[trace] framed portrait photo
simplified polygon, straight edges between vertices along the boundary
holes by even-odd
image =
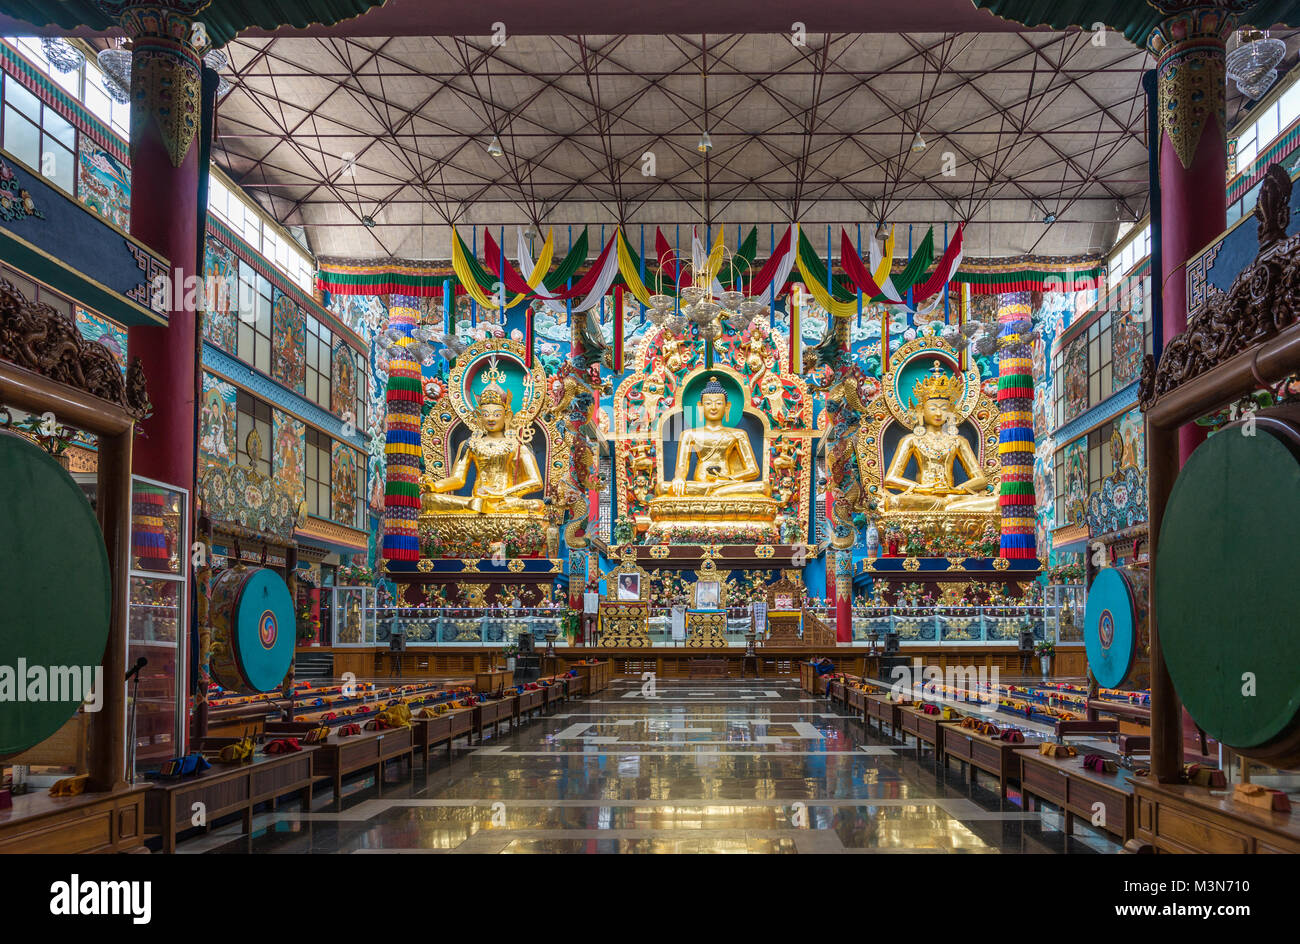
[[[616,598],[617,602],[639,602],[641,598],[641,573],[623,573],[618,576]]]
[[[695,588],[695,604],[697,609],[715,609],[719,608],[720,590],[720,581],[697,581]]]

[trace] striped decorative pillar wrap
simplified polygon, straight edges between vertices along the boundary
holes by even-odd
[[[1035,451],[1033,421],[1033,384],[1031,352],[1027,344],[1018,341],[1000,348],[998,394],[1000,417],[999,449],[1002,471],[999,502],[1001,515],[1000,556],[1009,559],[1036,558],[1035,533],[1035,503],[1033,468]],[[997,317],[1001,325],[1029,318],[1031,314],[1030,292],[1003,294]],[[999,336],[1011,334],[1004,327]]]
[[[412,343],[411,330],[418,322],[418,298],[394,294],[390,299],[389,324],[402,330],[405,336],[395,343],[389,358],[389,376],[386,394],[387,412],[385,456],[387,469],[385,494],[383,556],[394,565],[394,570],[412,570],[420,557],[418,529],[420,457],[420,425],[423,394],[420,364],[402,355],[400,351]]]

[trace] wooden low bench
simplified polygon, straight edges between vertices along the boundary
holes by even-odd
[[[478,732],[480,744],[482,743],[484,731],[488,724],[493,725],[494,737],[499,734],[499,726],[502,721],[514,722],[518,715],[517,707],[518,695],[513,694],[503,699],[489,701],[476,705],[473,710],[476,714],[475,726]]]
[[[475,728],[475,710],[471,708],[461,708],[450,710],[434,718],[423,718],[417,717],[412,719],[412,729],[413,750],[423,751],[424,769],[428,770],[432,748],[445,743],[448,757],[451,757],[454,741],[461,736],[468,736],[472,741],[472,735]]]
[[[1079,720],[1061,719],[1055,723],[1055,733],[1058,740],[1066,737],[1082,735],[1100,735],[1110,737],[1117,737],[1120,733],[1118,720]]]
[[[251,761],[240,764],[222,764],[212,760],[210,769],[189,777],[152,782],[145,797],[145,832],[161,835],[163,853],[174,853],[178,834],[191,828],[196,803],[203,803],[204,828],[209,830],[218,818],[237,812],[242,813],[244,832],[251,832],[254,807],[261,802],[275,802],[278,798],[293,793],[300,793],[304,812],[310,811],[313,780],[317,773],[315,766],[317,745],[307,745],[297,752],[273,755],[258,752]]]
[[[899,718],[904,735],[911,734],[920,742],[928,743],[935,748],[937,758],[942,741],[942,730],[943,726],[959,724],[961,719],[944,720],[941,714],[928,714],[920,709],[907,706],[898,706]]]
[[[959,724],[942,726],[944,767],[949,767],[951,759],[957,759],[965,765],[971,782],[975,782],[977,769],[985,771],[998,779],[1001,799],[1006,799],[1008,780],[1021,780],[1021,765],[1018,751],[1027,747],[1037,748],[1038,741],[1028,740],[1017,742],[1006,741],[966,728],[962,728]]]
[[[1021,787],[1026,797],[1037,797],[1062,808],[1065,817],[1064,830],[1067,835],[1071,834],[1075,815],[1082,816],[1091,824],[1095,815],[1094,804],[1100,803],[1105,814],[1099,827],[1116,836],[1124,843],[1134,836],[1134,788],[1131,772],[1121,767],[1113,774],[1100,774],[1082,767],[1083,756],[1055,758],[1040,754],[1038,748],[1018,750],[1021,768]]]
[[[137,784],[105,792],[83,793],[74,797],[51,797],[45,789],[12,797],[12,807],[0,810],[0,854],[61,854],[143,852],[146,784]]]
[[[549,713],[554,710],[556,706],[567,701],[569,689],[569,679],[561,677],[556,680],[555,684],[543,687],[546,709]]]
[[[536,689],[528,689],[518,694],[517,705],[517,712],[519,717],[531,716],[535,712],[543,711],[545,704],[545,691],[540,687]]]
[[[404,757],[413,768],[414,744],[412,727],[364,730],[359,734],[342,738],[336,731],[326,740],[314,746],[312,772],[315,779],[330,778],[333,783],[336,807],[341,807],[342,782],[345,777],[362,770],[374,769],[377,792],[382,795],[384,766],[390,761]],[[298,723],[282,723],[271,727],[278,728]],[[276,731],[268,730],[268,735],[277,735]],[[294,733],[281,736],[299,736]]]
[[[891,701],[888,696],[867,693],[864,698],[864,706],[865,720],[868,725],[872,719],[877,720],[882,734],[887,723],[889,726],[891,736],[896,735],[900,722],[900,706],[897,702]]]
[[[1206,788],[1180,784],[1162,784],[1150,777],[1135,777],[1132,782],[1135,790],[1135,838],[1161,853],[1300,854],[1300,811],[1274,812],[1236,802],[1231,796],[1214,796]]]

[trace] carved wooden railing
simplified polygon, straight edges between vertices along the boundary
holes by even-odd
[[[1204,307],[1189,318],[1186,330],[1165,343],[1158,365],[1150,353],[1144,358],[1139,388],[1139,403],[1147,411],[1159,397],[1277,334],[1284,328],[1300,320],[1300,233],[1289,237],[1285,233],[1290,220],[1291,178],[1279,164],[1273,163],[1265,172],[1254,214],[1258,222],[1259,249],[1253,261],[1237,275],[1227,293],[1207,285],[1208,299]]]
[[[110,351],[99,343],[87,340],[81,333],[72,317],[47,305],[30,302],[10,281],[0,278],[0,359],[57,382],[100,398],[122,408],[138,421],[146,416],[151,408],[146,391],[143,371],[138,357],[132,361],[125,377]]]

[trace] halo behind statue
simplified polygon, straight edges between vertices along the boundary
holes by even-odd
[[[449,380],[451,405],[461,420],[472,428],[477,428],[477,412],[481,399],[485,394],[487,401],[503,403],[511,414],[507,429],[526,429],[531,427],[546,400],[546,376],[539,360],[531,369],[526,366],[526,351],[521,343],[505,339],[489,338],[476,343],[458,357],[451,368]]]
[[[914,401],[923,394],[917,390],[927,382],[941,395],[952,401],[956,423],[968,419],[978,403],[980,392],[980,379],[977,367],[960,373],[957,369],[958,352],[942,338],[924,337],[907,342],[891,355],[891,367],[882,379],[883,394],[887,407],[895,419],[911,428],[915,423],[915,410],[922,404]],[[943,377],[936,375],[933,367],[937,361]]]

